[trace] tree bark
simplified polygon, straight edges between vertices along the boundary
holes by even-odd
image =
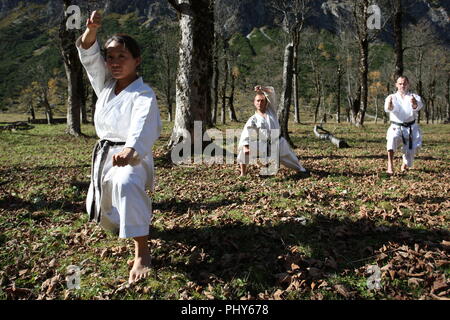
[[[300,32],[295,32],[294,34],[293,49],[293,93],[294,97],[293,98],[294,106],[295,122],[300,124],[299,96],[299,67],[298,60],[299,52],[300,36]]]
[[[337,84],[337,111],[336,115],[337,123],[340,123],[340,119],[341,101],[341,89],[342,73],[341,66],[338,66],[337,75],[338,79]]]
[[[394,48],[395,50],[395,58],[396,56],[394,75],[394,82],[401,76],[402,76],[404,71],[403,56],[404,51],[403,46],[403,32],[402,23],[403,13],[402,0],[394,0],[394,11],[395,9],[394,15],[393,24],[395,44]]]
[[[218,52],[219,48],[218,41],[218,36],[216,33],[214,36],[213,59],[213,76],[211,88],[212,88],[212,107],[213,105],[212,114],[212,123],[215,124],[217,123],[217,117],[219,97],[219,65]]]
[[[358,84],[356,97],[353,102],[353,113],[354,123],[358,126],[363,126],[368,103],[368,66],[369,44],[369,37],[367,24],[369,1],[365,0],[358,1],[354,0],[354,14],[357,33],[357,40],[359,52]]]
[[[224,76],[221,93],[222,93],[222,99],[221,116],[221,120],[222,124],[226,124],[226,109],[227,91],[228,85],[229,67],[227,55],[227,48],[228,44],[226,40],[224,40],[223,49],[223,54],[224,62],[223,60],[224,70]]]
[[[278,114],[278,118],[280,123],[280,135],[288,141],[291,146],[293,145],[288,132],[288,126],[289,114],[291,102],[292,88],[293,66],[293,43],[291,42],[286,45],[285,50],[284,56],[283,73],[283,87],[279,104]]]
[[[230,95],[228,100],[229,104],[230,118],[231,121],[238,122],[238,121],[234,106],[235,85],[236,79],[235,75],[232,74],[234,73],[230,73],[231,81],[231,85],[230,83],[231,88]]]
[[[91,122],[94,126],[94,120],[96,105],[96,103],[98,99],[93,88],[91,90]]]
[[[336,138],[335,136],[328,131],[324,129],[320,126],[316,125],[313,130],[316,137],[323,140],[328,140],[333,144],[339,148],[348,148],[350,147],[345,140]]]
[[[172,148],[179,143],[182,142],[185,131],[189,132],[192,138],[194,135],[194,121],[202,121],[202,130],[212,126],[211,115],[211,101],[210,86],[212,79],[213,70],[212,63],[212,46],[214,42],[214,0],[179,1],[175,0],[168,0],[178,13],[181,36],[179,55],[179,64],[176,85],[176,110],[174,127],[167,147]]]
[[[77,38],[76,29],[66,30],[66,16],[61,22],[59,32],[59,48],[63,58],[68,84],[67,124],[66,132],[71,135],[78,136],[82,135],[81,131],[80,116],[82,99],[81,98],[84,93],[82,73],[82,67],[75,44],[76,38]],[[72,3],[72,0],[64,0],[64,13]]]
[[[446,94],[445,96],[446,100],[446,118],[444,122],[446,123],[450,123],[450,73],[448,73],[447,76]]]

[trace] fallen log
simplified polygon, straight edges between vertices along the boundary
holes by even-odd
[[[350,147],[345,140],[336,138],[334,135],[320,126],[316,125],[314,128],[314,133],[317,138],[324,140],[328,140],[339,148],[348,148]]]
[[[0,131],[4,131],[8,130],[10,131],[23,130],[27,130],[32,129],[35,127],[30,125],[26,122],[20,121],[16,121],[18,122],[6,123],[0,123]]]

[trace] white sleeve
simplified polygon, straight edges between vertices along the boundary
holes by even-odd
[[[111,79],[112,77],[106,66],[104,59],[101,54],[99,45],[97,41],[88,49],[83,49],[81,45],[81,35],[76,41],[76,47],[78,51],[81,63],[82,63],[88,75],[89,80],[98,98],[100,95],[100,93],[105,86],[105,83]]]
[[[416,112],[420,111],[423,107],[423,103],[421,97],[419,95],[413,94],[414,97],[417,101],[417,108],[412,110],[414,110],[414,112]]]
[[[393,94],[389,95],[385,100],[385,107],[384,105],[385,112],[394,112],[396,109],[396,104],[394,100],[395,99],[395,95]],[[389,96],[390,97],[392,97],[393,110],[389,110],[388,107]]]
[[[239,143],[239,148],[242,148],[243,146],[250,145],[250,134],[249,129],[257,129],[257,126],[253,116],[251,117],[250,117],[244,126],[243,131],[242,131]]]
[[[160,114],[155,95],[152,91],[147,91],[139,94],[134,100],[131,118],[131,123],[125,145],[124,147],[129,147],[135,149],[141,159],[151,152],[153,145],[160,135],[162,124],[160,118]]]
[[[265,95],[270,104],[271,107],[275,114],[276,114],[278,108],[277,101],[277,97],[274,88],[271,86],[267,86],[264,88],[268,89],[269,92],[264,92]]]

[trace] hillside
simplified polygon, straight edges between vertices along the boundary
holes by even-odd
[[[49,73],[54,73],[56,77],[64,78],[62,62],[55,45],[55,33],[62,14],[62,2],[57,0],[34,0],[30,1],[0,0],[0,109],[16,110],[20,91],[29,85],[33,77],[29,75],[36,65],[43,64]],[[237,39],[235,49],[239,55],[242,77],[240,85],[245,87],[249,78],[258,73],[255,68],[265,60],[268,53],[274,56],[272,69],[279,69],[282,59],[280,49],[283,41],[282,31],[277,30],[277,19],[267,1],[255,0],[216,0],[216,6],[218,31],[227,38]],[[166,0],[141,0],[121,1],[117,0],[91,1],[80,0],[73,3],[80,5],[84,15],[95,9],[102,8],[105,13],[105,24],[102,37],[118,30],[127,32],[140,38],[146,57],[143,71],[147,81],[157,84],[158,62],[156,56],[157,46],[153,40],[158,37],[157,33],[163,20],[177,21],[175,13]],[[405,27],[424,19],[430,23],[445,43],[450,44],[450,31],[448,14],[450,7],[449,1],[429,1],[417,0],[408,2],[407,13],[405,20]],[[313,1],[312,10],[306,24],[317,30],[326,30],[332,33],[336,33],[338,21],[349,12],[350,1]],[[393,41],[387,25],[386,31],[380,37],[389,44]],[[271,42],[263,33],[262,38],[258,36],[262,29],[275,34]],[[275,80],[279,79],[279,75],[275,75]]]

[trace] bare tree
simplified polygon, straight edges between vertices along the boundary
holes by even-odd
[[[178,59],[176,49],[179,45],[179,39],[176,28],[173,27],[169,21],[165,21],[159,33],[160,36],[158,46],[158,54],[162,66],[159,72],[159,78],[161,82],[163,94],[166,100],[168,121],[173,121],[173,106],[175,94],[176,66]]]
[[[439,43],[439,39],[437,38],[436,33],[431,23],[423,19],[416,24],[409,27],[406,31],[404,52],[412,61],[411,66],[415,79],[415,85],[418,93],[424,101],[424,112],[427,123],[429,122],[431,113],[430,110],[430,106],[428,102],[428,95],[425,94],[425,90],[424,79],[426,75],[430,70],[427,66],[427,56],[432,52],[434,47]],[[420,112],[418,121],[420,122],[422,112]]]
[[[44,110],[48,124],[53,124],[53,112],[52,107],[50,103],[50,90],[49,81],[51,76],[49,70],[46,69],[42,64],[38,64],[32,69],[30,73],[33,79],[31,86],[31,93],[35,93],[30,96],[36,99],[38,107],[44,108]]]
[[[271,0],[272,8],[280,14],[282,18],[282,26],[288,38],[288,42],[285,47],[284,52],[283,77],[283,86],[280,99],[278,111],[278,115],[281,130],[280,134],[292,145],[293,145],[288,132],[288,128],[289,114],[292,97],[292,93],[294,93],[294,104],[296,117],[296,121],[300,123],[300,116],[298,103],[299,99],[298,94],[299,87],[298,76],[298,62],[300,37],[304,24],[306,16],[309,11],[310,0]]]
[[[403,53],[404,53],[403,42],[403,28],[402,24],[403,18],[403,7],[402,0],[390,0],[389,2],[391,7],[393,10],[393,22],[394,42],[395,62],[394,79],[398,79],[398,77],[402,76],[404,72]]]
[[[368,22],[370,17],[369,12],[370,5],[368,0],[353,0],[352,9],[353,20],[356,33],[356,40],[359,52],[358,75],[356,93],[352,102],[352,122],[358,126],[363,126],[368,104],[368,84],[369,62],[369,44],[374,41],[385,24],[389,21],[390,17],[386,17],[383,27],[380,24],[380,29],[369,29]]]
[[[217,32],[215,32],[214,36],[213,59],[213,78],[211,84],[212,106],[213,107],[212,112],[212,123],[216,125],[218,109],[219,95],[219,44],[218,42],[219,36]]]
[[[213,74],[212,55],[214,39],[214,0],[168,0],[178,14],[181,36],[179,54],[179,61],[176,85],[176,106],[175,123],[169,143],[167,147],[172,148],[183,140],[183,134],[186,129],[193,137],[194,121],[201,121],[208,127],[212,126],[211,115],[211,97],[210,86]]]
[[[59,49],[62,55],[64,63],[68,84],[67,124],[66,132],[71,135],[78,136],[82,135],[80,119],[81,105],[83,102],[82,96],[85,94],[84,90],[82,73],[83,73],[82,67],[75,44],[78,33],[76,29],[66,29],[67,8],[72,4],[72,0],[63,0],[64,6],[64,12],[65,18],[61,20],[59,31]]]

